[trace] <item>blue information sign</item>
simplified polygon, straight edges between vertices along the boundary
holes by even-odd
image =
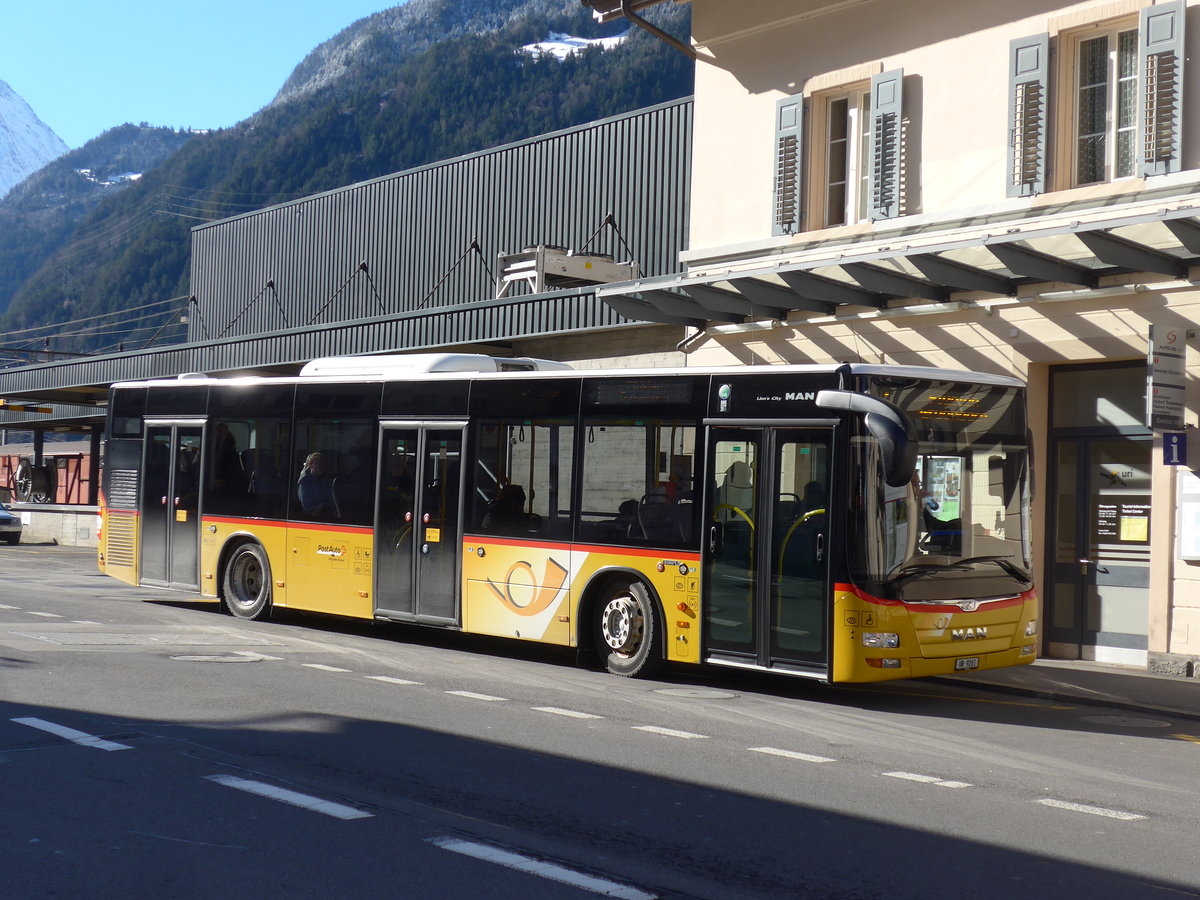
[[[1163,432],[1163,460],[1165,465],[1182,466],[1187,466],[1187,437],[1186,432]]]

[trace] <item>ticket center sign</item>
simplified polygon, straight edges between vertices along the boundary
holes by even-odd
[[[1148,427],[1154,430],[1181,431],[1184,427],[1185,392],[1186,384],[1186,332],[1181,329],[1151,325],[1149,331],[1149,346],[1147,370],[1147,402],[1146,419]]]

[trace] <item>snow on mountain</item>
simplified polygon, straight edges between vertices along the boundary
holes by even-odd
[[[12,187],[68,150],[67,145],[46,125],[41,121],[29,106],[7,83],[0,81],[0,198],[4,197]]]
[[[561,61],[589,47],[599,47],[606,50],[619,46],[628,38],[629,32],[606,38],[588,39],[551,32],[548,40],[523,46],[520,50],[536,58],[551,56]]]

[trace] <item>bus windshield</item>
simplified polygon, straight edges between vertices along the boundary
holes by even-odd
[[[1008,386],[877,376],[869,381],[869,392],[892,402],[907,414],[916,426],[919,440],[916,469],[910,483],[894,488],[885,483],[876,442],[864,435],[855,440],[856,501],[850,529],[849,556],[856,583],[884,597],[915,603],[1012,596],[1030,588],[1031,543],[1028,531],[1030,492],[1029,453],[1023,392]]]

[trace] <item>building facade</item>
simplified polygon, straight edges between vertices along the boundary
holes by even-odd
[[[1070,3],[1030,0],[1001,4],[802,0],[692,0],[692,53],[697,57],[692,202],[685,274],[604,287],[599,295],[627,315],[675,326],[690,364],[856,361],[930,365],[1020,376],[1030,385],[1030,414],[1039,472],[1035,514],[1041,525],[1035,567],[1043,601],[1043,653],[1194,675],[1200,663],[1199,448],[1185,466],[1183,450],[1197,423],[1195,332],[1200,310],[1200,84],[1187,56],[1200,35],[1200,2],[1129,0]],[[622,15],[618,0],[584,0],[600,16]],[[1153,387],[1147,387],[1152,331],[1158,361]]]

